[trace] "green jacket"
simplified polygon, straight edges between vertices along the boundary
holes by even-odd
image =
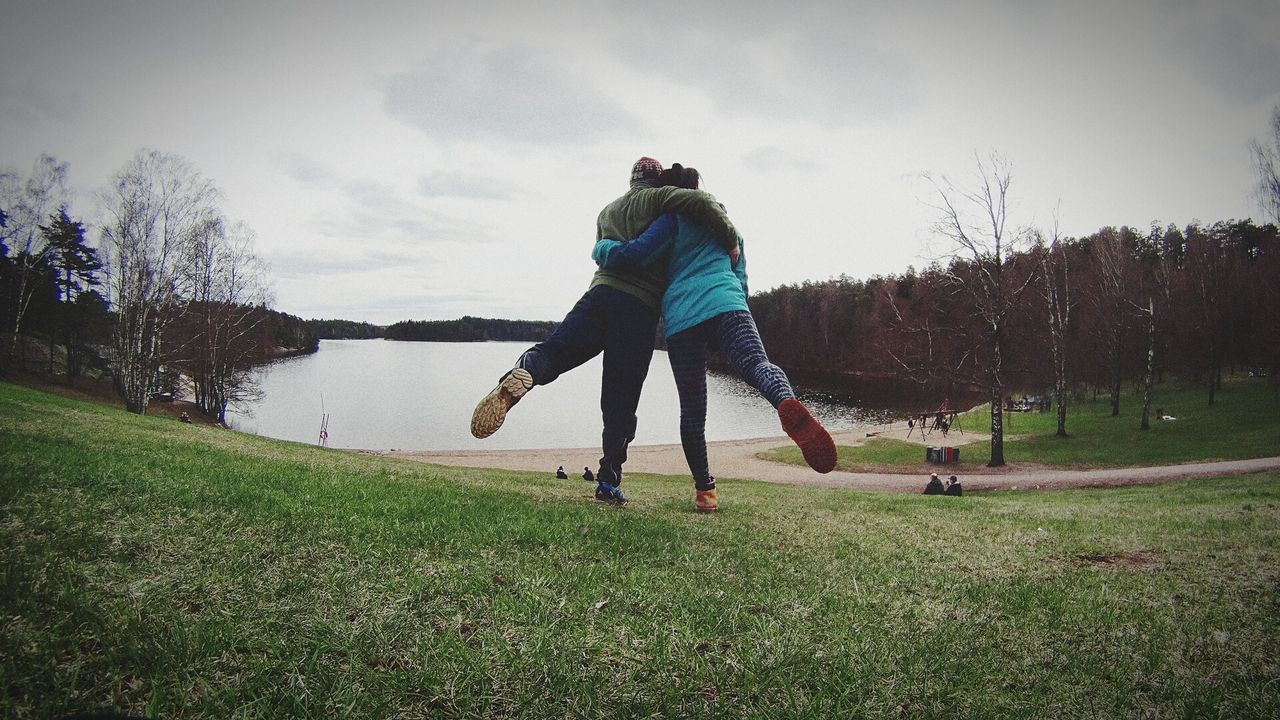
[[[628,192],[605,207],[598,216],[596,241],[607,238],[625,242],[638,236],[663,213],[670,212],[681,214],[710,228],[719,243],[726,249],[730,249],[737,243],[737,234],[723,207],[706,191],[669,187],[653,187],[644,181],[633,181]],[[665,263],[656,263],[648,267],[630,268],[600,268],[594,275],[591,286],[607,285],[637,297],[653,308],[659,309],[662,295],[667,283]]]

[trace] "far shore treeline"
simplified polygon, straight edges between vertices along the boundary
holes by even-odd
[[[392,340],[454,342],[500,341],[541,341],[554,331],[558,322],[492,319],[465,316],[457,320],[439,321],[405,321],[394,323],[385,329],[384,338]]]
[[[555,322],[519,320],[493,319],[465,316],[459,319],[439,321],[400,321],[385,327],[363,322],[324,319],[306,321],[306,327],[318,340],[331,339],[383,339],[405,341],[455,342],[508,341],[538,342],[550,335],[559,324]]]

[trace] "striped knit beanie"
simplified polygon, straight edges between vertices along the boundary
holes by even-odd
[[[633,164],[631,175],[631,181],[656,179],[663,172],[663,167],[659,161],[649,157],[642,157]]]

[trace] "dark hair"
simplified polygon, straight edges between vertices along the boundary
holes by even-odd
[[[700,182],[700,174],[696,169],[683,166],[679,163],[673,163],[671,167],[663,171],[659,176],[658,181],[661,186],[672,186],[690,189],[698,189]]]

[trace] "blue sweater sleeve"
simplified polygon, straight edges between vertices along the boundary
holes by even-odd
[[[627,242],[603,238],[596,243],[592,256],[597,265],[603,268],[629,268],[649,265],[657,261],[670,247],[676,236],[678,227],[675,214],[667,213],[656,218],[641,235]]]

